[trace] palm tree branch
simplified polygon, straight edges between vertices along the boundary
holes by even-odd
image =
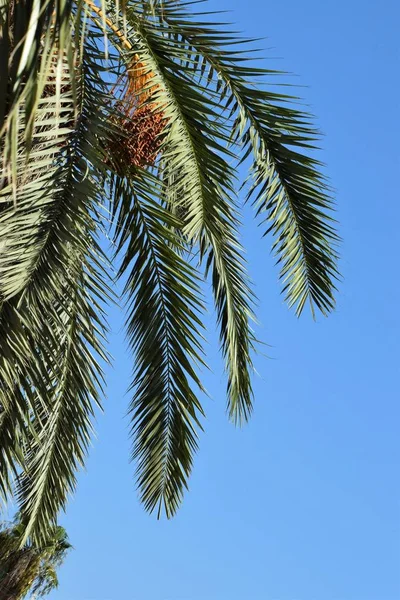
[[[176,219],[157,202],[158,185],[155,179],[144,173],[139,177],[115,183],[120,205],[118,216],[118,252],[124,251],[119,276],[127,274],[125,290],[128,300],[128,338],[135,355],[135,367],[132,387],[135,391],[130,410],[132,417],[132,432],[135,439],[133,458],[137,461],[138,485],[145,508],[150,511],[157,510],[159,516],[163,510],[169,518],[175,513],[180,503],[192,467],[193,455],[197,447],[197,429],[201,428],[200,417],[203,413],[201,406],[192,389],[190,380],[203,390],[194,366],[203,364],[201,345],[202,324],[197,312],[203,308],[195,270],[181,256],[181,247],[174,233]]]
[[[174,47],[166,46],[162,33],[150,22],[140,19],[127,9],[128,34],[135,52],[152,73],[156,90],[154,104],[161,107],[165,116],[167,133],[162,148],[162,165],[170,172],[178,174],[174,192],[185,212],[183,232],[191,245],[200,244],[202,255],[210,253],[213,263],[213,289],[221,330],[221,339],[228,372],[228,386],[229,410],[233,416],[237,410],[241,413],[240,419],[251,410],[250,357],[253,336],[248,323],[252,298],[237,237],[237,220],[231,205],[234,194],[234,173],[227,162],[233,157],[225,147],[229,137],[219,118],[217,98],[192,78],[196,76],[196,70],[191,63],[185,68],[177,70],[175,59],[182,65],[180,54],[174,55]],[[222,300],[225,294],[229,299],[227,303]]]
[[[333,206],[323,177],[317,169],[321,166],[318,161],[299,152],[295,148],[309,149],[314,147],[318,135],[311,125],[309,115],[286,105],[296,99],[290,96],[254,89],[253,79],[274,75],[274,71],[246,67],[244,54],[249,46],[234,34],[224,34],[216,27],[209,27],[190,20],[185,10],[168,1],[158,11],[160,23],[167,23],[164,33],[177,36],[182,44],[186,44],[202,66],[203,76],[209,81],[214,80],[226,98],[225,105],[235,119],[231,138],[244,144],[245,156],[252,152],[254,157],[252,170],[254,181],[249,193],[249,198],[256,191],[254,203],[258,213],[265,214],[276,239],[273,247],[282,265],[281,276],[289,305],[295,305],[297,314],[301,313],[307,299],[324,313],[334,307],[333,295],[334,281],[337,276],[335,244],[339,241],[329,212]],[[227,50],[226,46],[239,44],[244,51]]]
[[[91,48],[87,41],[81,78],[82,108],[77,126],[66,150],[67,159],[54,182],[63,209],[53,242],[41,257],[40,261],[52,252],[55,256],[44,263],[17,299],[24,319],[24,327],[33,333],[36,347],[41,349],[41,357],[32,357],[31,369],[43,375],[45,390],[34,388],[38,409],[32,415],[34,435],[28,435],[24,446],[25,458],[18,488],[18,493],[24,518],[28,523],[26,535],[43,536],[48,522],[54,520],[59,509],[65,505],[66,497],[75,485],[74,471],[84,458],[88,441],[93,403],[98,403],[102,382],[99,360],[108,360],[102,348],[104,329],[102,302],[108,297],[102,254],[96,240],[98,212],[103,194],[101,176],[104,166],[102,154],[98,151],[98,136],[103,135],[103,117],[100,113],[104,100],[97,86],[98,75]]]

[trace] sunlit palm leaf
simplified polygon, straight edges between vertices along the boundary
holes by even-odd
[[[79,37],[81,33],[74,18],[73,9],[75,3],[71,0],[34,0],[30,3],[23,0],[3,0],[3,5],[0,9],[0,54],[2,58],[0,75],[3,92],[0,96],[0,131],[2,139],[1,150],[4,168],[15,197],[18,185],[17,164],[21,121],[24,122],[23,136],[25,145],[29,150],[32,140],[34,120],[45,82],[55,56],[67,61],[71,73],[72,87],[74,91],[74,55],[79,45]]]
[[[42,374],[45,389],[34,387],[35,402],[30,409],[34,433],[29,432],[24,447],[25,454],[18,489],[22,515],[27,524],[26,535],[41,537],[45,535],[47,523],[55,520],[57,513],[65,504],[68,493],[74,489],[76,468],[82,463],[89,442],[94,402],[98,404],[101,375],[97,357],[105,358],[101,345],[103,330],[101,303],[107,290],[102,271],[101,252],[96,243],[97,214],[101,206],[102,192],[99,179],[104,162],[98,146],[98,138],[103,126],[101,115],[104,99],[94,85],[98,76],[87,57],[87,52],[81,69],[80,112],[74,129],[60,150],[52,180],[52,200],[54,207],[39,224],[47,232],[40,245],[35,267],[18,299],[19,310],[24,328],[29,328],[39,353],[31,352],[27,357],[30,368]]]
[[[13,491],[13,477],[18,476],[18,493],[28,536],[41,540],[75,486],[77,466],[84,460],[90,437],[93,408],[100,398],[103,325],[102,301],[108,296],[107,269],[96,235],[103,227],[102,206],[108,203],[120,275],[126,282],[128,340],[134,352],[131,416],[140,495],[146,509],[173,515],[180,503],[191,469],[203,409],[192,387],[202,388],[197,369],[203,362],[201,347],[203,298],[199,291],[198,268],[210,277],[228,380],[228,413],[236,423],[247,419],[252,409],[251,370],[255,340],[251,327],[253,298],[240,243],[241,212],[237,194],[240,162],[251,160],[248,197],[274,237],[273,247],[279,263],[287,302],[300,315],[307,301],[325,313],[332,309],[336,266],[336,235],[330,213],[332,202],[318,162],[311,156],[318,136],[307,115],[295,108],[296,99],[264,88],[272,71],[252,67],[246,56],[251,46],[199,14],[189,15],[190,4],[171,1],[125,3],[60,0],[35,0],[24,15],[25,0],[18,2],[18,16],[13,15],[10,0],[0,0],[0,75],[7,84],[0,89],[0,149],[4,157],[0,201],[0,491],[6,500]],[[133,132],[145,122],[156,124],[146,153]],[[108,89],[122,80],[136,77],[128,98]],[[18,52],[10,53],[16,38],[21,41]],[[18,22],[18,32],[9,26]]]
[[[332,203],[324,177],[319,172],[321,163],[300,151],[314,148],[319,135],[312,125],[310,116],[295,107],[296,98],[256,87],[255,82],[262,86],[266,77],[276,76],[276,72],[266,69],[254,68],[248,64],[251,45],[234,34],[226,34],[221,28],[200,23],[178,4],[167,0],[157,13],[160,20],[160,30],[164,22],[164,34],[178,41],[180,54],[186,53],[197,64],[207,84],[212,83],[220,92],[221,102],[232,120],[231,139],[242,146],[241,156],[253,155],[252,175],[254,182],[249,193],[257,211],[268,223],[268,230],[276,236],[273,248],[281,265],[281,276],[288,305],[296,307],[297,315],[301,313],[308,299],[314,312],[314,305],[325,314],[334,307],[334,281],[337,276],[335,246],[338,240],[329,212],[332,208]]]
[[[125,290],[129,300],[128,311],[128,338],[134,352],[136,365],[132,387],[134,396],[130,409],[135,443],[133,456],[138,462],[138,484],[142,501],[148,510],[165,511],[167,516],[172,516],[179,506],[191,470],[193,453],[197,447],[197,429],[202,428],[199,419],[203,412],[190,382],[203,389],[195,366],[203,363],[201,345],[202,322],[198,311],[202,308],[202,300],[199,292],[196,271],[181,256],[181,247],[174,233],[177,220],[157,203],[159,185],[148,176],[140,177],[130,185],[123,182],[116,183],[118,195],[122,199],[119,215],[119,252],[124,251],[120,274],[128,274]]]
[[[227,150],[228,130],[219,116],[217,92],[213,93],[200,83],[201,74],[188,53],[178,45],[176,49],[157,22],[139,19],[137,13],[127,9],[128,35],[135,52],[153,73],[152,85],[158,90],[154,93],[154,107],[161,107],[166,122],[159,175],[164,171],[176,174],[170,185],[169,199],[175,198],[175,208],[183,217],[182,231],[190,244],[199,246],[202,256],[209,255],[208,264],[212,266],[212,283],[221,335],[222,346],[228,374],[228,408],[232,419],[242,421],[251,413],[251,389],[250,372],[252,368],[251,357],[252,333],[249,327],[252,300],[238,238],[235,211],[234,171],[229,164],[234,155]]]

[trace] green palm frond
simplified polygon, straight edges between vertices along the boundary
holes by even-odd
[[[6,506],[8,501],[12,496],[14,478],[17,474],[16,465],[18,463],[17,454],[20,447],[20,443],[19,423],[15,421],[13,417],[9,412],[2,408],[0,416],[0,499],[1,497],[0,506]]]
[[[228,409],[232,419],[240,421],[247,418],[252,409],[250,373],[252,368],[251,353],[253,336],[249,326],[252,298],[237,232],[237,218],[235,214],[235,172],[229,163],[235,157],[227,148],[229,133],[219,114],[218,93],[212,93],[196,79],[197,67],[181,47],[175,48],[158,22],[144,20],[138,17],[137,12],[127,10],[128,38],[133,49],[126,59],[129,64],[133,51],[147,65],[153,75],[152,84],[157,88],[153,100],[156,111],[161,107],[165,122],[162,159],[158,172],[159,177],[165,181],[164,173],[174,173],[176,177],[168,179],[167,193],[170,207],[174,213],[178,212],[183,218],[182,232],[189,244],[199,247],[202,257],[207,256],[208,267],[212,266],[212,283],[228,377]]]
[[[34,433],[28,431],[24,447],[24,464],[17,491],[21,505],[21,512],[27,525],[26,534],[41,537],[45,532],[47,523],[53,521],[75,484],[75,470],[82,462],[88,446],[91,429],[90,419],[93,413],[93,404],[99,402],[99,389],[101,385],[101,372],[96,356],[106,359],[100,342],[104,334],[101,304],[107,291],[102,263],[102,254],[96,242],[97,217],[101,204],[101,190],[99,176],[103,167],[103,159],[98,147],[98,135],[102,132],[103,122],[100,115],[103,100],[93,83],[98,76],[86,56],[81,70],[80,101],[80,113],[74,129],[63,146],[59,148],[55,169],[46,198],[51,207],[39,221],[45,233],[37,248],[38,256],[25,286],[17,298],[22,328],[30,332],[34,342],[31,352],[23,354],[30,369],[42,374],[42,387],[34,387],[34,398],[29,407]],[[3,310],[16,301],[12,299],[3,303]],[[27,373],[22,364],[21,373]]]
[[[60,163],[65,156],[65,146],[74,118],[70,72],[65,60],[60,61],[56,52],[49,68],[44,87],[45,95],[37,104],[30,148],[29,161],[26,141],[24,135],[25,121],[20,123],[15,182],[18,188],[14,195],[10,179],[3,182],[4,186],[0,193],[0,224],[2,247],[0,258],[0,317],[2,324],[0,339],[1,388],[0,399],[4,414],[1,424],[1,469],[14,474],[21,465],[21,447],[30,427],[30,420],[37,412],[40,403],[46,401],[52,377],[49,360],[58,344],[55,332],[60,330],[52,326],[53,316],[45,309],[51,305],[49,293],[61,299],[59,283],[62,279],[59,266],[69,253],[65,237],[60,244],[60,223],[64,218],[64,228],[68,229],[60,191],[56,184],[60,182]],[[11,478],[2,478],[3,495],[11,491]]]
[[[21,311],[13,300],[3,303],[0,309],[0,371],[1,375],[0,396],[0,485],[2,498],[4,505],[12,494],[15,478],[23,462],[23,444],[29,429],[31,416],[36,412],[39,397],[46,394],[47,370],[43,369],[38,369],[36,364],[37,348],[31,331],[22,318]]]
[[[79,44],[76,43],[81,32],[77,31],[73,9],[75,4],[72,0],[34,0],[30,2],[23,0],[3,0],[0,16],[0,31],[1,79],[3,90],[0,99],[0,131],[2,138],[1,146],[5,175],[13,190],[14,200],[18,187],[18,157],[21,135],[21,123],[23,123],[22,138],[28,151],[33,140],[33,130],[39,104],[42,97],[47,77],[57,56],[57,62],[66,61],[69,67],[72,90],[75,90],[74,61]],[[60,96],[58,87],[57,95]]]
[[[324,314],[334,307],[334,281],[337,277],[335,244],[339,241],[331,217],[332,203],[326,181],[319,171],[322,163],[300,151],[314,149],[319,135],[312,125],[311,116],[295,108],[296,97],[255,87],[256,82],[262,87],[266,77],[277,76],[275,71],[248,66],[251,45],[234,34],[227,34],[218,27],[200,23],[178,4],[167,0],[157,12],[160,23],[158,30],[178,43],[180,55],[186,53],[198,67],[204,81],[218,88],[223,106],[232,121],[231,140],[242,147],[241,158],[253,154],[252,176],[254,181],[247,197],[253,197],[253,204],[275,237],[273,249],[281,266],[281,277],[289,306],[294,306],[299,316],[308,300],[314,313],[314,305]]]
[[[0,268],[1,280],[0,297],[6,301],[21,292],[38,273],[43,257],[53,245],[53,238],[57,234],[54,225],[62,211],[59,192],[54,183],[60,171],[60,160],[64,160],[63,151],[74,126],[74,104],[72,96],[70,71],[65,60],[59,62],[56,54],[44,90],[46,95],[38,103],[35,117],[29,154],[24,140],[26,121],[21,119],[18,135],[19,149],[17,158],[16,181],[17,190],[14,197],[12,190],[12,181],[7,182],[0,193],[0,225],[2,233],[2,251],[0,257]],[[57,87],[63,88],[62,96],[58,97]]]
[[[58,588],[59,582],[56,570],[52,565],[46,565],[41,565],[38,577],[31,589],[31,592],[33,600],[40,597],[45,597],[52,591]]]
[[[201,429],[200,417],[203,410],[192,388],[191,381],[201,390],[201,382],[196,372],[196,365],[203,364],[201,341],[202,322],[199,314],[202,304],[196,271],[181,255],[183,249],[174,232],[177,220],[157,202],[159,184],[154,180],[146,184],[139,178],[130,185],[123,182],[116,183],[118,196],[122,196],[119,218],[118,252],[124,251],[119,275],[127,275],[125,290],[128,300],[127,328],[129,341],[135,356],[135,367],[133,385],[134,397],[130,407],[135,443],[133,457],[138,463],[138,484],[143,505],[151,511],[157,508],[159,516],[163,510],[169,518],[175,513],[180,503],[192,465],[192,456],[197,447],[197,429]]]
[[[48,523],[54,522],[60,508],[64,508],[68,496],[74,489],[76,480],[75,471],[82,465],[89,445],[95,404],[99,404],[99,388],[101,388],[101,373],[95,354],[102,354],[102,349],[95,332],[103,327],[102,323],[91,307],[93,303],[86,289],[93,284],[97,285],[96,278],[86,272],[79,273],[75,267],[70,274],[76,279],[71,283],[69,311],[64,312],[65,328],[59,339],[60,348],[54,357],[53,371],[55,380],[52,389],[48,390],[46,406],[32,422],[35,435],[29,436],[25,444],[23,472],[18,481],[17,490],[22,518],[26,523],[25,535],[41,541],[46,534]]]
[[[110,300],[109,275],[114,269],[125,284],[128,340],[134,355],[131,413],[139,494],[146,509],[172,516],[181,502],[192,466],[203,410],[197,393],[203,391],[198,368],[204,365],[202,347],[202,315],[204,307],[200,278],[210,279],[227,377],[228,416],[237,423],[247,420],[252,410],[252,356],[257,344],[251,327],[254,299],[240,240],[242,215],[237,191],[246,185],[248,199],[272,236],[286,300],[299,316],[307,302],[325,314],[334,307],[337,241],[328,186],[314,153],[318,137],[309,115],[296,107],[297,99],[265,87],[275,72],[251,66],[251,44],[200,13],[189,13],[192,4],[169,0],[122,3],[86,0],[18,0],[0,0],[0,80],[0,147],[2,165],[0,193],[0,493],[5,502],[16,491],[26,529],[25,537],[40,543],[76,484],[76,471],[87,453],[94,409],[102,394],[101,362],[108,359],[104,351],[104,301]],[[116,251],[109,261],[99,240],[99,233],[108,228]],[[251,172],[240,181],[243,164],[249,162]]]

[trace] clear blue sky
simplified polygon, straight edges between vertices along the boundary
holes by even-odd
[[[99,418],[97,438],[85,474],[80,475],[79,488],[63,520],[75,548],[60,573],[61,587],[50,600],[400,600],[400,594],[399,295],[399,157],[399,9],[397,0],[326,0],[287,0],[280,2],[261,0],[210,0],[211,9],[233,9],[229,16],[248,36],[266,36],[271,66],[296,72],[299,83],[309,86],[301,92],[318,117],[318,124],[326,135],[322,156],[336,191],[343,246],[341,267],[344,277],[335,314],[314,324],[308,316],[298,322],[283,304],[268,244],[250,224],[244,239],[260,305],[261,337],[271,344],[270,359],[257,359],[260,376],[255,379],[256,409],[251,424],[237,431],[225,419],[224,381],[214,333],[210,333],[209,360],[214,372],[204,377],[213,399],[205,402],[208,416],[188,495],[176,519],[158,522],[144,513],[137,501],[129,455],[126,388],[131,364],[122,341],[121,319],[113,312],[111,347],[116,367],[108,372],[109,388],[105,414]]]

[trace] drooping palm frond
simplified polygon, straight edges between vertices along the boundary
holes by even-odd
[[[97,65],[90,63],[88,46],[80,64],[79,114],[66,138],[48,158],[46,165],[51,172],[51,179],[45,182],[42,189],[31,200],[34,211],[40,206],[42,213],[31,223],[29,240],[20,239],[20,251],[30,250],[35,259],[22,288],[10,299],[3,302],[2,311],[17,306],[16,317],[23,332],[28,332],[33,341],[28,350],[14,355],[14,375],[20,372],[26,377],[31,371],[41,376],[40,386],[30,377],[21,390],[27,404],[25,418],[32,423],[24,442],[24,459],[17,489],[27,536],[31,535],[40,540],[46,531],[47,523],[54,521],[60,508],[65,505],[67,495],[74,487],[76,469],[83,460],[90,438],[93,403],[98,403],[101,374],[96,356],[105,357],[101,344],[104,328],[101,305],[107,290],[104,279],[101,252],[96,241],[97,217],[102,201],[100,178],[104,160],[97,140],[103,126],[102,112],[104,100],[93,82],[98,80]],[[4,223],[12,231],[26,205],[21,201],[9,219],[4,211]],[[9,394],[10,401],[5,406],[10,416],[17,411],[15,396]],[[21,388],[20,380],[13,383]],[[9,345],[9,338],[1,341]],[[15,247],[19,241],[15,235]]]
[[[86,289],[93,284],[97,286],[97,281],[92,275],[84,272],[78,273],[75,268],[70,274],[77,278],[70,290],[70,310],[64,313],[65,329],[60,340],[60,347],[54,358],[54,383],[48,394],[46,405],[32,421],[34,435],[29,436],[25,443],[24,452],[23,473],[18,477],[17,492],[21,513],[26,523],[26,537],[31,536],[39,541],[45,536],[49,522],[54,522],[60,508],[65,508],[66,500],[75,487],[77,469],[82,465],[89,445],[92,428],[91,420],[94,415],[94,405],[99,403],[99,386],[101,389],[101,373],[94,353],[101,354],[102,350],[96,338],[103,325],[93,310],[93,301]]]
[[[76,36],[73,9],[75,3],[71,0],[4,0],[0,9],[0,48],[1,62],[0,79],[3,91],[0,98],[0,131],[2,139],[1,150],[3,162],[3,172],[12,188],[15,197],[18,187],[18,178],[17,165],[19,150],[21,143],[21,122],[23,122],[22,137],[25,145],[28,150],[32,142],[34,122],[37,118],[38,105],[43,96],[43,92],[49,72],[56,56],[57,62],[66,61],[70,70],[71,90],[75,90],[74,55],[79,44],[74,47],[73,40]],[[60,98],[58,86],[57,98]]]
[[[276,72],[249,66],[251,45],[234,34],[226,34],[221,27],[211,26],[201,22],[172,0],[166,0],[161,8],[155,9],[159,20],[157,30],[179,48],[180,55],[186,55],[198,68],[202,80],[209,86],[211,82],[218,88],[222,105],[232,121],[231,139],[242,146],[241,158],[253,154],[252,176],[253,182],[248,197],[254,197],[253,203],[257,211],[268,224],[268,228],[275,236],[273,248],[281,266],[281,276],[288,305],[296,307],[296,312],[299,316],[307,301],[325,314],[334,307],[334,281],[338,274],[336,267],[336,254],[332,247],[339,241],[331,219],[332,202],[326,182],[320,172],[321,163],[303,152],[315,148],[319,135],[312,124],[310,115],[294,107],[297,98],[260,88],[268,76],[276,76]]]
[[[252,334],[250,326],[252,296],[248,283],[238,238],[234,183],[236,174],[228,162],[235,157],[227,148],[229,137],[226,125],[220,117],[218,109],[218,93],[212,93],[196,78],[197,68],[180,47],[175,48],[170,39],[166,38],[158,21],[142,19],[139,12],[127,9],[127,36],[133,50],[152,73],[153,99],[154,112],[162,110],[165,123],[163,131],[162,160],[158,166],[158,176],[165,180],[164,173],[169,175],[167,192],[171,211],[183,215],[182,231],[189,244],[198,246],[202,256],[207,256],[208,268],[212,267],[212,282],[228,376],[228,410],[234,420],[246,419],[251,410],[251,385],[250,381]],[[131,61],[131,54],[127,54],[127,62]]]
[[[22,317],[23,308],[19,309],[14,301],[8,301],[1,304],[0,317],[0,371],[1,375],[0,396],[0,483],[2,503],[6,503],[13,491],[13,483],[23,460],[23,444],[31,427],[30,422],[31,416],[36,413],[39,398],[46,395],[48,377],[46,366],[41,364],[42,368],[38,368],[36,362],[38,358],[37,347],[31,330]]]
[[[17,457],[16,452],[29,427],[31,417],[36,413],[40,398],[45,402],[52,377],[48,362],[58,344],[55,332],[59,330],[51,326],[52,315],[45,312],[51,304],[49,294],[59,298],[60,266],[68,253],[65,237],[60,243],[60,216],[65,217],[59,187],[60,160],[64,152],[67,136],[71,133],[74,114],[71,90],[71,73],[67,63],[55,49],[46,77],[43,96],[37,104],[32,132],[29,161],[25,134],[26,120],[20,121],[20,128],[17,134],[18,150],[14,165],[15,169],[14,183],[7,177],[3,178],[3,187],[0,193],[0,224],[2,251],[0,255],[0,317],[2,324],[0,339],[1,383],[0,400],[3,410],[1,426],[1,465],[11,473],[21,466],[21,451]],[[14,16],[15,28],[19,24],[18,11]],[[10,477],[2,491],[10,490]],[[7,169],[2,173],[7,176]],[[64,254],[59,252],[64,247]]]
[[[108,203],[119,274],[126,283],[128,341],[134,353],[131,412],[139,492],[146,509],[173,516],[179,506],[190,473],[203,411],[194,389],[202,389],[198,368],[204,363],[201,347],[203,299],[199,289],[200,274],[210,278],[227,376],[228,413],[235,423],[248,419],[252,408],[253,297],[240,242],[239,162],[251,158],[248,196],[274,236],[273,248],[281,265],[281,276],[288,304],[300,315],[306,302],[326,313],[332,309],[336,262],[336,235],[330,213],[332,203],[317,161],[309,156],[318,139],[309,117],[295,107],[296,99],[264,88],[271,71],[252,67],[246,56],[249,45],[201,15],[187,12],[191,4],[169,0],[97,4],[91,0],[63,0],[55,9],[51,0],[34,0],[26,15],[37,24],[32,55],[24,64],[17,52],[1,58],[7,83],[0,101],[4,114],[0,145],[4,161],[0,199],[0,339],[0,490],[5,499],[14,491],[14,477],[28,538],[41,541],[75,485],[76,470],[87,452],[94,405],[100,401],[103,324],[102,300],[108,295],[107,274],[97,234],[103,227],[102,206]],[[13,16],[9,1],[0,6],[0,26],[8,32],[0,41],[8,53],[17,24],[22,48],[28,35],[23,16]],[[20,85],[9,69],[25,64]]]
[[[138,484],[143,505],[150,511],[157,508],[159,515],[164,509],[167,516],[173,515],[180,503],[192,465],[192,456],[197,447],[197,429],[201,428],[200,417],[203,411],[190,382],[202,390],[202,384],[195,369],[196,365],[203,364],[201,341],[202,322],[199,312],[203,304],[198,287],[198,276],[193,268],[181,255],[182,249],[173,229],[177,226],[176,219],[157,202],[159,184],[147,175],[144,182],[139,178],[117,195],[122,197],[119,215],[118,252],[124,251],[119,275],[127,274],[125,292],[128,298],[127,333],[135,358],[134,380],[132,386],[134,396],[130,409],[135,442],[133,456],[138,465]],[[120,189],[124,182],[119,182]]]
[[[20,424],[9,411],[2,407],[0,418],[0,483],[0,491],[1,505],[5,506],[12,495],[14,478],[17,474],[16,466],[18,463],[18,453],[21,447]]]
[[[46,259],[57,261],[57,256],[45,256],[53,246],[53,239],[57,234],[57,229],[53,226],[62,211],[59,193],[54,181],[58,176],[63,149],[74,126],[74,107],[71,85],[71,75],[67,62],[55,54],[44,90],[44,96],[38,103],[29,153],[24,139],[26,124],[25,120],[21,119],[18,134],[19,150],[16,166],[16,194],[12,195],[12,183],[7,181],[0,193],[1,208],[0,217],[0,225],[2,232],[2,251],[0,257],[1,288],[0,293],[2,299],[6,301],[15,296],[29,285],[29,280],[40,274],[40,263],[48,264]],[[62,89],[62,99],[58,88]]]

